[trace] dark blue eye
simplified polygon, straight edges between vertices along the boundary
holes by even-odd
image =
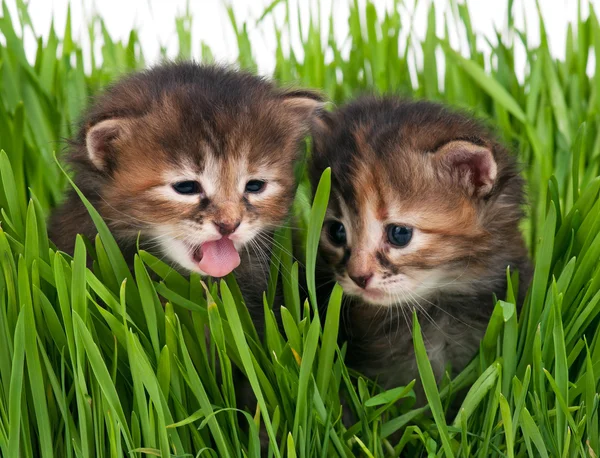
[[[173,184],[172,186],[175,191],[180,194],[187,195],[201,194],[201,187],[199,183],[195,181],[183,181]]]
[[[393,245],[399,247],[406,247],[412,238],[413,230],[412,228],[404,226],[390,225],[387,230],[387,234],[389,242]]]
[[[345,245],[347,240],[346,235],[346,231],[344,225],[340,222],[334,221],[329,224],[327,232],[330,240],[333,244],[337,246],[341,246]]]
[[[260,192],[265,188],[266,182],[261,180],[252,180],[248,181],[245,187],[245,192],[252,193],[258,193]]]

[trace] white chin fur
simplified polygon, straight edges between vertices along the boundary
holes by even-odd
[[[360,297],[361,300],[366,303],[377,306],[383,306],[402,305],[409,302],[407,301],[403,301],[396,297],[391,296],[387,293],[381,293],[381,295],[371,296],[367,293],[361,292],[362,293],[351,294]]]
[[[367,291],[361,289],[352,283],[341,280],[339,282],[344,292],[347,296],[359,298],[364,302],[374,305],[383,306],[391,305],[398,302],[394,297],[389,295],[388,293],[375,288],[366,290]]]
[[[181,241],[175,239],[170,238],[161,240],[160,246],[161,250],[169,260],[189,271],[199,272],[203,276],[209,275],[199,268],[197,263],[194,262],[191,256],[189,247]]]

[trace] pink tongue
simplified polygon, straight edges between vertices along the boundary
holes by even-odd
[[[218,240],[207,242],[202,245],[202,258],[198,264],[200,269],[212,277],[222,277],[228,274],[240,264],[240,257],[231,240],[227,238],[222,238]]]

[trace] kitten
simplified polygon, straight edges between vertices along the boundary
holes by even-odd
[[[519,227],[524,201],[523,180],[519,175],[516,161],[488,130],[475,120],[438,104],[421,101],[406,101],[391,96],[381,98],[367,97],[354,101],[330,114],[324,113],[315,130],[311,174],[314,185],[326,167],[332,168],[331,195],[320,242],[320,290],[330,290],[331,280],[337,281],[344,289],[346,313],[341,332],[348,343],[347,364],[387,388],[406,384],[418,376],[412,341],[412,310],[416,309],[430,360],[436,377],[441,379],[449,362],[454,374],[463,369],[476,353],[494,306],[493,293],[502,298],[506,290],[506,266],[520,271],[520,301],[528,284],[530,268],[527,252]]]
[[[233,270],[252,279],[245,284],[253,285],[262,310],[261,291],[266,288],[267,252],[250,256],[248,248],[269,250],[273,230],[286,220],[295,192],[294,166],[301,155],[300,143],[310,128],[310,119],[321,104],[319,96],[308,91],[287,91],[277,88],[270,82],[247,73],[216,66],[204,66],[192,63],[165,64],[131,75],[116,83],[100,96],[83,117],[79,133],[71,142],[68,159],[74,171],[76,184],[104,218],[124,253],[131,260],[135,252],[139,232],[142,247],[170,261],[175,268],[220,278]],[[76,193],[71,191],[64,204],[53,213],[50,224],[51,238],[59,249],[72,253],[77,232],[93,239],[96,228]]]

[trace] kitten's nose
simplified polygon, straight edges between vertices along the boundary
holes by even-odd
[[[240,220],[232,222],[230,221],[214,221],[214,223],[218,230],[220,234],[224,236],[232,234],[239,226],[241,222]]]
[[[354,276],[356,275],[349,275],[356,285],[358,285],[360,288],[365,289],[373,276],[372,272],[370,274]]]

